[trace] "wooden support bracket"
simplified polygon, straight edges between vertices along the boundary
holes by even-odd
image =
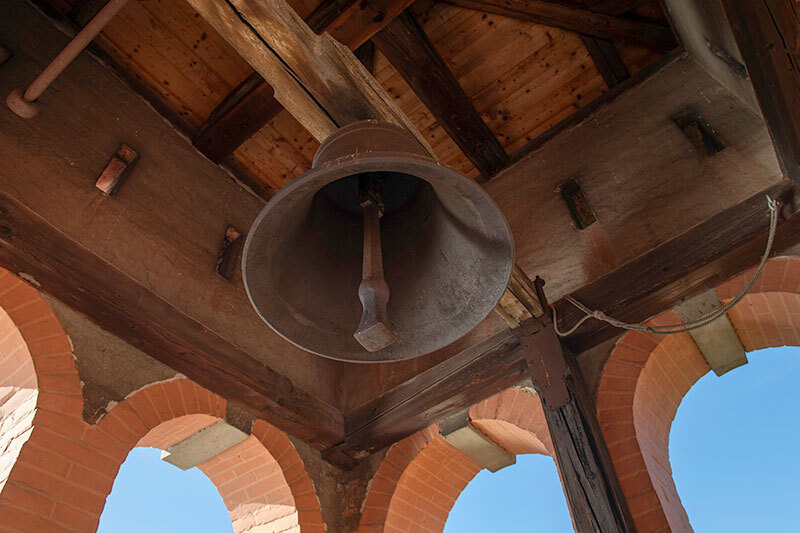
[[[116,193],[138,160],[139,154],[128,145],[123,143],[112,157],[94,185],[107,196],[111,196]]]
[[[235,259],[238,254],[240,246],[242,234],[239,230],[234,227],[229,225],[226,230],[225,235],[221,243],[216,268],[216,272],[224,278],[230,281],[233,277],[234,267],[236,263]]]

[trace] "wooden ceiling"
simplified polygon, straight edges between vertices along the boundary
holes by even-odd
[[[507,155],[512,155],[549,128],[604,93],[619,80],[599,69],[589,49],[598,41],[570,31],[439,2],[420,0],[409,9]],[[125,77],[188,136],[194,136],[215,108],[254,71],[244,59],[183,0],[131,0],[95,41],[103,57],[122,71]],[[318,143],[287,111],[280,112],[223,161],[241,179],[266,198],[309,168]],[[426,138],[441,161],[477,179],[481,174],[386,58],[377,50],[374,57],[374,75]],[[631,43],[605,44],[617,50],[626,70],[632,74],[655,62],[664,53]],[[638,6],[623,17],[666,24],[658,1],[634,2],[630,0],[599,8],[620,11],[619,4]],[[80,25],[101,2],[90,0],[52,0],[51,5]],[[289,3],[305,18],[317,8],[315,0],[293,0]],[[586,4],[596,9],[598,2],[586,0]]]

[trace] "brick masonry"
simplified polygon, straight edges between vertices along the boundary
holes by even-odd
[[[95,424],[84,422],[81,384],[69,339],[47,303],[34,288],[6,272],[0,270],[0,531],[94,531],[118,470],[130,450],[137,445],[165,449],[225,416],[226,400],[184,378],[150,384],[128,396]],[[639,532],[692,531],[674,484],[668,453],[669,431],[683,396],[710,369],[688,334],[660,337],[631,331],[618,340],[602,370],[596,399],[598,419]],[[276,428],[258,419],[247,439],[199,466],[217,488],[230,513],[235,532],[276,531],[325,532],[320,503],[311,474],[291,440]],[[443,439],[434,425],[391,446],[372,476],[361,509],[358,532],[440,532],[457,497],[481,467]],[[800,345],[800,258],[772,258],[749,295],[728,315],[747,351],[773,346]],[[552,455],[552,445],[539,398],[531,389],[511,388],[469,408],[470,423],[513,454],[536,453]],[[721,302],[726,303],[745,285],[751,271],[722,284],[717,290]],[[679,318],[671,310],[651,320],[655,323],[675,323]]]
[[[136,392],[117,405],[94,426],[82,420],[83,401],[81,386],[69,339],[47,303],[35,289],[5,271],[0,271],[0,433],[0,531],[73,532],[95,531],[118,470],[131,448],[140,445],[165,449],[225,416],[226,400],[188,380],[178,379],[152,384]],[[256,421],[249,438],[199,466],[216,486],[230,513],[236,533],[251,531],[324,532],[319,502],[303,462],[287,436],[266,422]]]
[[[629,332],[618,341],[603,370],[597,397],[597,412],[615,467],[639,532],[693,531],[674,484],[669,458],[669,432],[680,402],[694,383],[710,370],[705,360],[688,334],[660,337],[638,332]],[[729,314],[730,320],[747,351],[786,345],[800,345],[800,258],[783,257],[770,260],[752,290]],[[720,285],[716,291],[722,304],[727,303],[742,289],[753,274],[752,269]],[[677,323],[679,318],[670,310],[653,319],[653,323]]]

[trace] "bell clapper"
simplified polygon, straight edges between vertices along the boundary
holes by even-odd
[[[383,201],[379,183],[372,175],[364,174],[359,177],[359,201],[363,211],[364,227],[362,278],[358,291],[363,310],[361,320],[353,337],[368,351],[376,352],[394,343],[396,339],[388,325],[387,308],[389,297],[389,288],[384,277],[380,227],[380,219],[383,214]]]

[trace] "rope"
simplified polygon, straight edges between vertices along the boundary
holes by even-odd
[[[568,294],[565,299],[585,314],[579,321],[566,332],[560,331],[555,307],[553,307],[553,317],[554,327],[557,335],[564,337],[574,333],[583,323],[592,318],[603,321],[613,326],[627,330],[642,331],[656,335],[667,335],[687,332],[707,325],[724,315],[740,302],[752,288],[760,275],[771,253],[778,222],[778,210],[776,201],[767,196],[767,202],[770,213],[770,221],[769,234],[765,250],[760,262],[753,275],[740,293],[724,306],[697,319],[679,324],[649,326],[641,323],[633,324],[621,321],[607,315],[599,310],[592,310]]]

